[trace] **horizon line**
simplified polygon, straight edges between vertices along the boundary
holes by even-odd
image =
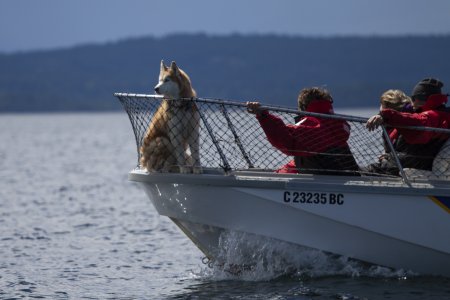
[[[90,41],[58,46],[39,47],[27,49],[7,50],[0,50],[0,55],[5,55],[26,54],[40,52],[48,52],[69,50],[89,46],[101,46],[120,43],[137,40],[146,39],[164,40],[164,39],[182,36],[203,36],[209,38],[250,37],[271,37],[299,39],[347,39],[351,38],[364,39],[391,38],[443,38],[450,37],[450,33],[430,33],[426,34],[422,33],[382,34],[375,33],[373,34],[316,34],[312,35],[302,34],[278,33],[242,33],[238,32],[224,33],[188,32],[183,32],[179,31],[158,36],[153,34],[140,35],[124,37],[113,39],[108,39],[96,41]]]

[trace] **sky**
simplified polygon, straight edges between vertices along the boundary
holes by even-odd
[[[83,44],[111,42],[132,37],[152,36],[159,37],[174,33],[204,33],[212,35],[243,34],[264,34],[271,33],[296,36],[401,35],[450,34],[450,0],[444,0],[221,0],[173,0],[169,1],[147,0],[0,0],[0,53],[5,53],[62,48]]]

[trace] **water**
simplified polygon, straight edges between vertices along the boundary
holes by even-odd
[[[450,299],[450,279],[418,276],[401,270],[392,271],[383,268],[369,267],[341,258],[328,257],[319,252],[307,251],[287,245],[232,233],[224,237],[224,257],[230,257],[230,264],[241,260],[246,247],[236,247],[243,242],[262,249],[255,257],[259,264],[236,275],[217,267],[209,268],[201,262],[202,254],[167,218],[158,216],[142,189],[127,180],[127,173],[136,163],[136,147],[128,120],[124,113],[110,114],[68,114],[0,115],[0,299],[40,298],[45,299]]]

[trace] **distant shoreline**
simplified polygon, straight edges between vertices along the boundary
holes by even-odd
[[[318,86],[327,88],[333,96],[336,108],[367,107],[378,106],[380,95],[386,90],[392,88],[400,89],[409,94],[415,83],[426,77],[436,77],[445,83],[444,92],[448,92],[450,85],[450,61],[447,56],[450,45],[450,35],[414,36],[334,37],[301,37],[282,35],[241,35],[172,34],[161,38],[148,37],[134,38],[100,44],[91,44],[56,50],[0,55],[0,112],[85,112],[120,111],[120,105],[112,95],[115,91],[143,93],[152,91],[158,79],[160,60],[176,61],[179,66],[188,73],[198,94],[216,98],[246,101],[257,99],[264,103],[295,107],[299,91],[305,87]]]

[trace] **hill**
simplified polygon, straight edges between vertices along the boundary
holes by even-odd
[[[164,59],[168,63],[174,59],[190,76],[199,96],[239,100],[244,101],[258,99],[265,103],[294,106],[300,89],[309,86],[325,86],[332,92],[337,107],[353,107],[378,106],[379,95],[388,88],[399,88],[409,93],[416,82],[425,77],[432,76],[440,78],[447,86],[443,90],[450,91],[450,61],[448,53],[450,46],[450,36],[356,37],[315,38],[266,35],[242,35],[216,36],[180,34],[157,38],[149,37],[124,40],[105,44],[77,46],[73,48],[48,51],[40,51],[0,55],[0,112],[45,111],[83,111],[120,109],[118,102],[112,97],[113,92],[152,93],[157,80],[160,60]]]

